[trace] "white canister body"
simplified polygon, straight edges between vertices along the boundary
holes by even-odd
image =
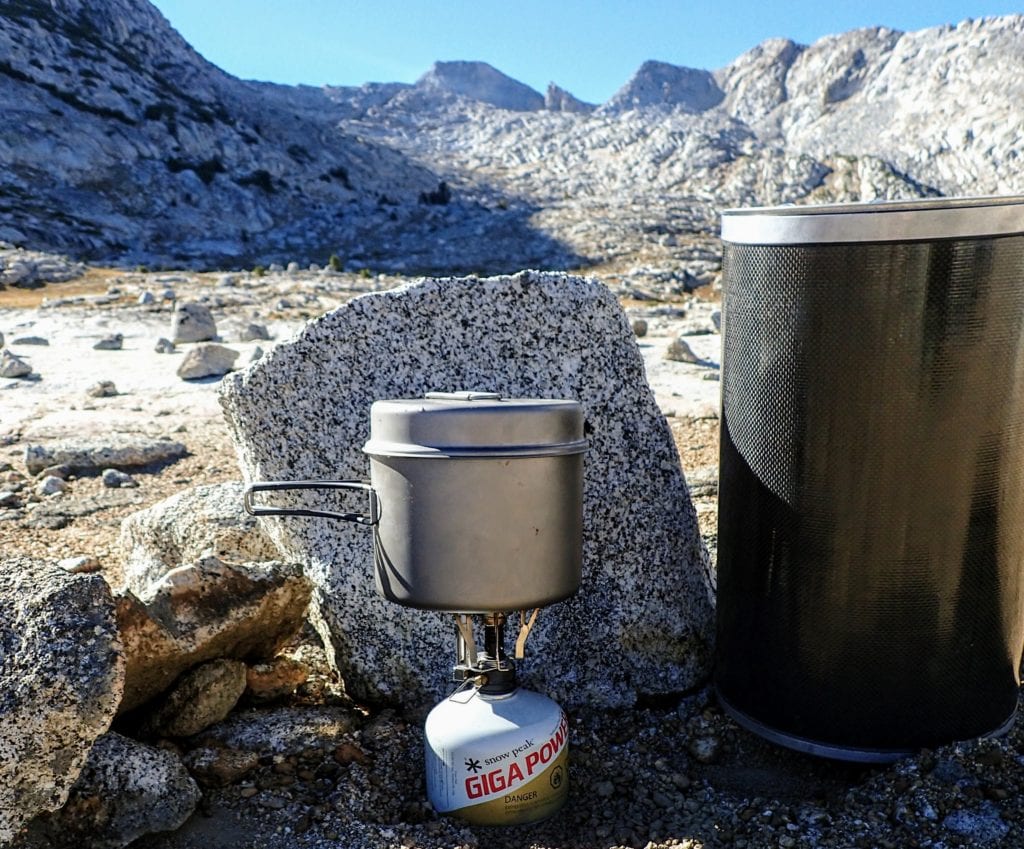
[[[568,795],[568,720],[559,705],[542,695],[518,688],[508,695],[492,696],[475,691],[462,691],[434,706],[425,723],[425,755],[428,798],[437,812],[452,814],[477,825],[514,825],[539,821],[552,815],[562,807]]]

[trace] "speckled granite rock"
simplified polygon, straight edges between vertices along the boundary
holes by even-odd
[[[124,668],[109,589],[100,575],[71,575],[56,565],[22,558],[0,560],[0,845],[6,845],[24,822],[39,813],[59,808],[65,801],[97,737],[107,731],[121,696],[124,680]]]
[[[159,463],[169,462],[184,457],[188,450],[182,443],[160,439],[135,438],[118,435],[112,435],[103,441],[77,440],[66,440],[50,444],[26,446],[24,462],[29,473],[36,474],[50,466],[65,464],[72,473],[95,473],[107,468],[128,469]]]
[[[141,597],[127,590],[116,598],[118,625],[122,635],[127,665],[121,712],[137,707],[168,688],[179,675],[199,663],[221,657],[258,660],[270,658],[301,627],[311,592],[310,582],[299,573],[299,568],[278,562],[229,564],[209,555],[193,563],[170,570],[160,580],[150,583]]]
[[[201,342],[215,339],[217,335],[216,323],[209,308],[202,304],[191,302],[177,304],[172,317],[171,331],[171,339],[174,343],[193,342]]]
[[[246,665],[240,661],[222,658],[198,665],[179,680],[162,705],[150,719],[149,727],[158,735],[176,737],[191,736],[224,719],[237,703],[246,687]]]
[[[360,449],[368,436],[370,404],[376,399],[414,397],[428,390],[492,389],[508,397],[578,398],[584,408],[590,449],[585,459],[584,575],[578,596],[542,612],[529,646],[533,656],[520,665],[525,682],[568,704],[629,705],[642,693],[674,692],[692,687],[707,674],[712,613],[707,560],[670,432],[652,397],[629,323],[611,293],[597,282],[564,275],[527,272],[512,277],[427,280],[389,292],[365,296],[309,324],[300,336],[226,382],[221,396],[245,475],[252,479],[352,478],[366,476],[369,464]],[[351,693],[360,698],[405,702],[438,699],[447,691],[454,640],[448,616],[400,608],[378,597],[373,587],[371,537],[363,528],[322,519],[267,519],[269,533],[287,558],[303,561],[316,587],[316,620]]]
[[[49,849],[122,849],[144,834],[176,830],[192,814],[201,797],[200,790],[174,752],[152,747],[111,732],[97,740],[64,808],[33,823],[29,833],[31,848],[45,846]]]
[[[243,562],[274,560],[280,558],[278,552],[257,520],[246,513],[242,505],[243,484],[238,481],[191,488],[128,516],[122,522],[119,545],[126,558],[125,573],[127,586],[137,595],[145,595],[151,582],[160,580],[169,570],[193,561],[209,550],[220,559]]]

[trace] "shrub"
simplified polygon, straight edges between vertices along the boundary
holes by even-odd
[[[328,267],[333,271],[337,272],[342,270],[343,265],[340,259],[337,254],[331,254],[331,255],[328,261]]]

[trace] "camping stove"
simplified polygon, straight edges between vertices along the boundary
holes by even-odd
[[[539,821],[558,811],[567,797],[568,730],[565,714],[553,700],[517,686],[515,660],[523,660],[526,641],[542,607],[572,596],[579,588],[582,562],[583,414],[576,401],[541,399],[505,399],[491,392],[428,393],[424,398],[377,401],[371,408],[371,435],[363,450],[370,457],[370,481],[294,481],[253,483],[245,492],[245,508],[254,515],[318,516],[371,526],[374,534],[374,574],[379,594],[402,605],[452,614],[455,643],[454,691],[431,710],[425,725],[427,794],[435,809],[478,824],[509,825]],[[352,488],[368,494],[367,513],[339,513],[315,509],[256,506],[256,492]],[[515,628],[514,652],[507,654],[506,628]]]

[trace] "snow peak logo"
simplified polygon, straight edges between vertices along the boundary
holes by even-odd
[[[473,759],[466,759],[466,768],[473,773],[465,778],[466,793],[469,799],[476,799],[510,790],[542,771],[559,753],[565,745],[568,733],[567,718],[563,712],[559,725],[553,735],[539,746],[527,740],[523,745],[501,755],[484,759],[485,764],[491,765],[507,759],[511,762],[477,775],[477,770],[481,769],[480,763]]]

